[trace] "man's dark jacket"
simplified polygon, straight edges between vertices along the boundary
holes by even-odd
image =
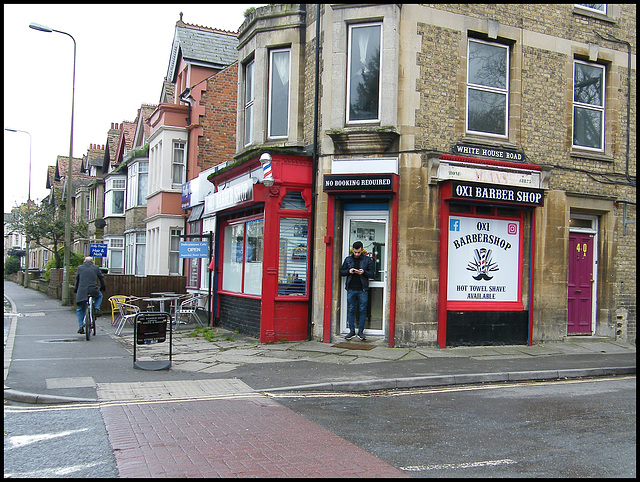
[[[350,274],[349,269],[356,267],[356,260],[352,253],[345,258],[340,270],[341,276],[347,276],[346,285],[346,289],[349,290],[351,279],[356,276],[359,276],[364,290],[368,289],[369,285],[369,279],[373,278],[375,274],[375,269],[373,260],[368,256],[364,254],[360,254],[360,264],[359,268],[364,270],[362,275]]]
[[[100,283],[99,291],[105,291],[106,285],[103,275],[99,267],[88,261],[77,267],[77,272],[75,280],[75,286],[74,291],[76,294],[76,303],[87,302],[90,293],[94,297],[98,295],[98,279]]]

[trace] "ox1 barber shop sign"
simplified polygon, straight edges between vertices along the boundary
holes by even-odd
[[[324,191],[380,191],[389,192],[393,190],[392,174],[329,174],[324,176]]]
[[[525,206],[542,206],[544,203],[544,191],[541,189],[514,187],[506,185],[499,185],[463,182],[452,181],[451,186],[452,190],[451,195],[452,198],[465,199],[475,201],[505,202]]]

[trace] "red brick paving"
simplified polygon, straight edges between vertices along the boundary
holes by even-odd
[[[101,409],[115,457],[120,477],[396,477],[410,477],[405,473],[344,439],[334,434],[269,398],[257,396],[245,398],[105,405]]]

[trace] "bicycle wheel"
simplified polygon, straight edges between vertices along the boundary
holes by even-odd
[[[92,300],[90,296],[85,307],[85,315],[84,319],[85,337],[88,342],[90,340],[91,332],[92,305]]]
[[[95,306],[93,298],[91,298],[91,315],[90,320],[91,318],[91,324],[93,332],[94,333],[92,333],[95,338],[96,334],[96,318],[94,309],[94,305]]]

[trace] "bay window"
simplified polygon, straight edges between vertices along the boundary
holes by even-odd
[[[280,49],[270,51],[269,80],[269,105],[268,109],[269,115],[268,125],[270,138],[278,138],[287,137],[288,133],[289,106],[290,66],[290,49]]]
[[[172,168],[172,181],[173,187],[181,187],[185,180],[185,163],[186,159],[185,152],[185,142],[180,140],[175,140],[173,143]]]
[[[255,62],[251,60],[245,67],[244,72],[245,76],[244,83],[244,144],[245,146],[251,143],[253,135],[253,108],[255,96],[254,89],[254,70]]]
[[[146,198],[148,186],[148,162],[135,162],[128,166],[127,177],[127,208],[130,208],[140,206],[147,206]]]
[[[124,214],[124,200],[126,183],[126,179],[123,175],[122,177],[113,177],[106,180],[105,187],[105,216]]]
[[[179,254],[179,250],[182,231],[181,229],[170,229],[169,264],[169,274],[181,274],[181,267]]]

